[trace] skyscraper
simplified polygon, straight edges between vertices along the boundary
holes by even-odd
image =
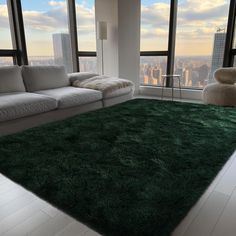
[[[71,47],[69,34],[65,33],[55,33],[57,34],[53,34],[53,42],[54,56],[55,64],[60,65],[64,65],[67,72],[71,72],[73,71],[72,64],[72,60]]]
[[[221,67],[222,67],[223,63],[224,51],[225,45],[226,33],[224,32],[220,32],[223,30],[219,29],[215,34],[214,38],[214,42],[212,58],[211,67],[211,71],[209,75],[208,83],[210,83],[214,82],[214,74],[215,70]]]

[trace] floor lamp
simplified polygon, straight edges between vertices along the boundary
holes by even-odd
[[[104,75],[104,44],[103,46],[104,42],[102,41],[107,40],[107,22],[101,21],[100,20],[97,24],[97,35],[98,35],[97,39],[100,40],[101,40],[101,57],[102,71],[102,75]]]

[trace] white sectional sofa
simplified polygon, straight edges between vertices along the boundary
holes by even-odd
[[[134,90],[134,86],[132,85],[117,89],[105,94],[101,91],[92,89],[75,87],[72,86],[72,82],[76,80],[83,80],[91,78],[98,75],[91,73],[78,73],[66,74],[64,67],[60,66],[12,66],[0,68],[0,136],[17,132],[43,124],[67,118],[78,114],[112,105],[126,101],[132,98]]]

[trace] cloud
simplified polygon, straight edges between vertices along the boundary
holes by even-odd
[[[49,1],[50,8],[47,12],[31,11],[25,11],[23,12],[25,24],[28,29],[35,30],[39,30],[51,32],[54,32],[55,30],[68,31],[68,16],[66,2],[64,1]],[[82,33],[90,34],[90,32],[95,32],[95,23],[94,9],[88,9],[81,5],[77,4],[76,6],[77,16],[77,22],[78,30]]]
[[[44,11],[39,11],[36,9],[26,11],[23,6],[23,16],[25,27],[27,44],[29,52],[29,54],[37,54],[39,45],[41,45],[42,51],[41,49],[40,53],[48,55],[52,53],[52,39],[51,35],[54,33],[61,33],[59,32],[68,33],[68,21],[67,8],[66,1],[60,0],[62,1],[48,1],[48,10]],[[86,4],[82,3],[80,4],[76,4],[77,20],[77,28],[79,36],[79,46],[80,50],[96,50],[95,22],[95,12],[94,7],[92,8],[86,7]],[[7,5],[5,4],[0,4],[0,29],[2,44],[6,44],[9,40],[9,23]]]
[[[178,11],[178,16],[179,20],[181,20],[185,22],[198,21],[204,22],[203,21],[207,20],[207,22],[215,21],[220,20],[218,19],[224,20],[227,15],[228,15],[229,3],[224,0],[214,0],[216,1],[208,0],[202,1],[192,0],[188,0],[181,4],[180,5]]]
[[[178,9],[178,27],[188,26],[192,25],[195,26],[195,25],[199,26],[207,24],[211,27],[216,24],[225,25],[227,20],[228,11],[229,5],[226,1],[222,0],[214,0],[216,1],[208,0],[203,1],[195,0],[187,0],[179,4]],[[168,27],[169,19],[170,7],[168,3],[157,3],[149,6],[142,6],[141,14],[142,16],[142,27],[147,28],[151,30],[158,28],[164,28]]]
[[[163,38],[167,39],[168,37],[168,31],[165,29],[155,29],[151,31],[147,29],[141,29],[141,35],[142,39],[153,39],[157,40],[155,39]]]
[[[25,27],[27,30],[31,30],[42,31],[42,33],[60,31],[64,32],[68,31],[68,19],[66,1],[49,1],[48,3],[49,7],[49,11],[43,11],[31,10],[23,11],[23,15],[24,19]],[[90,35],[95,33],[95,17],[94,8],[86,8],[85,5],[76,4],[77,18],[77,25],[79,33],[84,34]],[[9,28],[9,23],[7,5],[2,4],[0,7],[0,22],[1,28]]]
[[[210,52],[213,41],[213,37],[215,32],[218,27],[226,28],[227,22],[227,18],[229,6],[229,1],[223,0],[206,0],[202,1],[196,0],[186,0],[180,2],[178,6],[177,31],[177,49],[180,42],[184,43],[188,42],[192,44],[195,43],[196,45],[204,43],[208,46]],[[152,50],[152,44],[150,44],[150,40],[156,41],[161,39],[166,42],[167,38],[167,34],[169,29],[169,17],[170,7],[168,3],[162,3],[158,3],[152,4],[148,6],[142,6],[141,11],[142,18],[141,20],[142,26],[141,37],[142,47],[146,50]],[[161,49],[166,51],[166,48]]]
[[[0,22],[1,28],[9,28],[9,24],[8,13],[7,5],[0,4]]]
[[[54,1],[50,1],[49,0],[48,5],[53,6],[60,7],[64,7],[66,5],[65,2],[60,1],[62,2]]]
[[[163,3],[156,3],[149,6],[142,6],[141,9],[141,14],[142,16],[141,23],[144,27],[151,28],[155,28],[159,27],[160,28],[165,27],[168,25],[169,17],[169,8],[170,10],[169,4]]]
[[[42,13],[37,11],[24,11],[23,14],[25,26],[26,31],[27,30],[35,30],[39,31],[48,32],[55,31],[55,28],[58,28],[59,25],[61,29],[62,28],[64,27],[64,21],[62,25],[60,21],[59,23],[58,20],[51,16],[46,13]]]

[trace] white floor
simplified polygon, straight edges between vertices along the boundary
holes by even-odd
[[[93,236],[100,235],[87,227],[39,198],[0,174],[0,236],[54,236]],[[196,204],[190,211],[173,233],[172,236],[236,236],[236,151],[219,173],[213,182]]]
[[[173,236],[229,236],[236,236],[236,151],[228,161],[212,183],[203,195],[196,204],[191,210],[185,218],[175,230],[172,235]]]
[[[73,218],[60,211],[52,206],[13,182],[1,174],[0,175],[0,235],[9,236],[54,236],[52,235],[61,236],[95,236],[100,235],[90,229],[86,226],[73,219]]]

